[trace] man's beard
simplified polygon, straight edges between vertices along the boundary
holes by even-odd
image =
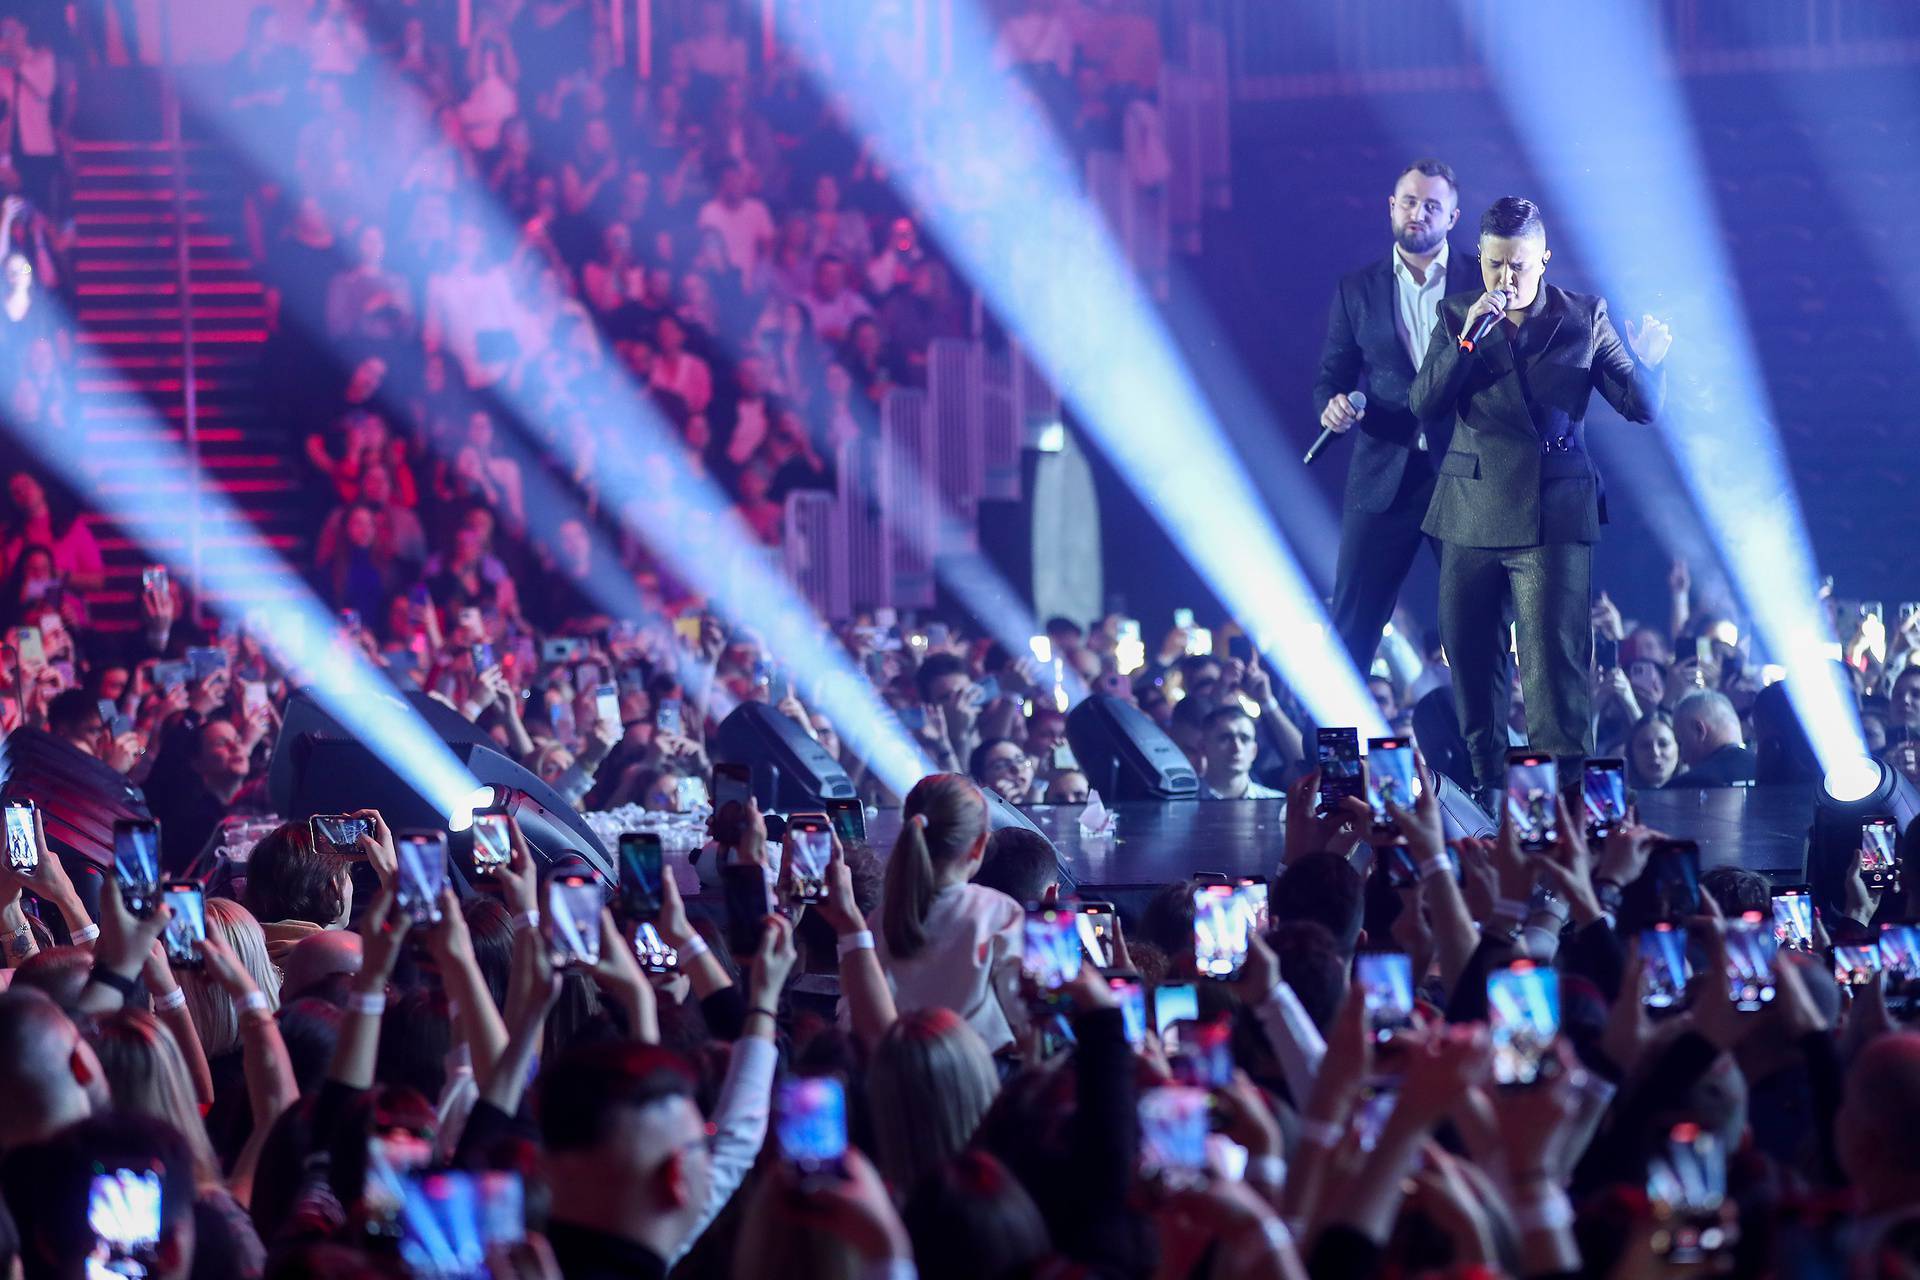
[[[1408,254],[1425,254],[1436,250],[1445,239],[1445,229],[1431,224],[1422,230],[1409,226],[1400,231],[1397,238],[1398,245]]]

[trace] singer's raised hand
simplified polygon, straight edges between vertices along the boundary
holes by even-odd
[[[1636,358],[1643,364],[1651,367],[1660,364],[1667,354],[1672,344],[1672,333],[1667,325],[1651,314],[1644,314],[1638,327],[1630,319],[1626,325],[1626,336],[1628,344]]]
[[[1347,432],[1364,417],[1364,401],[1357,407],[1347,394],[1336,394],[1328,402],[1321,416],[1321,424],[1324,429],[1339,433]]]

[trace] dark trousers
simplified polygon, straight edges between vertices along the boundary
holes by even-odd
[[[1591,751],[1591,546],[1583,543],[1558,543],[1520,548],[1475,548],[1446,543],[1442,545],[1439,596],[1441,634],[1452,672],[1455,702],[1479,787],[1503,785],[1513,676],[1505,621],[1509,604],[1515,625],[1530,750],[1553,755],[1561,764],[1563,782]]]
[[[1433,474],[1416,458],[1387,512],[1364,512],[1349,504],[1344,508],[1331,617],[1333,627],[1357,668],[1365,675],[1380,644],[1384,627],[1391,619],[1401,587],[1423,542],[1433,547],[1438,559],[1439,546],[1420,531],[1435,487]],[[1409,637],[1417,650],[1419,637]]]

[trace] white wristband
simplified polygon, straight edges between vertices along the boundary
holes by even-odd
[[[349,996],[346,1003],[349,1012],[375,1016],[383,1015],[386,1005],[386,994],[382,992],[355,993]]]
[[[1251,1158],[1246,1172],[1248,1181],[1257,1183],[1265,1187],[1279,1187],[1284,1185],[1286,1173],[1286,1163],[1280,1155],[1270,1154]]]
[[[98,939],[100,931],[97,925],[91,923],[81,928],[71,931],[70,938],[72,945],[83,945]]]
[[[871,930],[862,930],[840,936],[837,944],[838,954],[842,959],[855,952],[875,949],[875,940]]]
[[[154,1009],[158,1012],[167,1012],[183,1007],[186,1002],[186,997],[183,989],[177,987],[169,992],[156,998],[154,1002]]]
[[[678,954],[684,959],[693,959],[710,953],[710,948],[702,935],[695,933],[678,947]]]
[[[1511,1211],[1513,1221],[1522,1231],[1559,1230],[1572,1226],[1574,1215],[1569,1199],[1564,1191],[1556,1187],[1540,1199],[1531,1203],[1515,1205]]]
[[[511,926],[516,932],[523,929],[534,929],[539,927],[541,920],[540,912],[536,908],[531,908],[512,917]]]
[[[1451,875],[1452,869],[1448,860],[1443,857],[1436,857],[1422,862],[1418,868],[1421,878],[1425,879]]]
[[[256,1010],[265,1011],[270,1010],[270,1003],[264,992],[256,989],[249,991],[239,998],[236,1005],[241,1012]]]
[[[1342,1127],[1331,1122],[1303,1118],[1299,1124],[1299,1137],[1302,1142],[1314,1146],[1330,1149],[1338,1143],[1343,1135]]]

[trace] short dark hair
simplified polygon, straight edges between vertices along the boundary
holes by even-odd
[[[1499,199],[1483,214],[1478,232],[1482,237],[1521,238],[1545,235],[1545,230],[1540,208],[1533,202],[1522,197],[1508,196]]]
[[[955,674],[971,676],[966,663],[959,655],[948,653],[933,653],[924,660],[914,674],[916,687],[923,701],[933,701],[930,692],[934,681]]]
[[[98,715],[98,700],[85,689],[67,689],[54,696],[47,705],[46,716],[48,731],[57,736],[64,736]]]
[[[619,1111],[644,1108],[673,1097],[695,1098],[695,1077],[685,1061],[670,1051],[631,1042],[610,1042],[573,1047],[541,1070],[537,1085],[536,1111],[542,1144],[550,1154],[591,1151],[613,1133],[612,1121]]]
[[[314,849],[307,822],[288,822],[273,831],[258,843],[249,858],[244,904],[261,923],[298,919],[325,926],[338,921],[344,902],[336,879],[342,860]]]
[[[1700,887],[1711,895],[1725,916],[1731,919],[1748,912],[1770,913],[1771,884],[1764,876],[1742,867],[1726,865],[1707,870],[1700,875]]]
[[[1304,855],[1286,866],[1273,885],[1271,915],[1275,926],[1287,921],[1310,920],[1327,928],[1343,955],[1350,956],[1355,949],[1363,918],[1363,880],[1346,858],[1330,851]]]
[[[1060,882],[1059,863],[1051,843],[1039,832],[1017,827],[1007,827],[993,832],[974,883],[999,891],[1018,902],[1027,903],[1038,901],[1047,888]]]
[[[1227,702],[1213,707],[1205,716],[1201,722],[1202,733],[1210,734],[1222,724],[1234,719],[1246,720],[1249,724],[1254,723],[1253,717],[1238,702]]]
[[[1311,1021],[1324,1033],[1331,1027],[1346,985],[1348,963],[1331,931],[1319,922],[1301,919],[1281,922],[1266,937],[1279,962],[1282,977],[1294,991]]]
[[[1431,157],[1422,157],[1412,160],[1396,177],[1396,187],[1399,180],[1409,173],[1418,173],[1424,176],[1441,178],[1447,182],[1454,192],[1457,204],[1460,188],[1455,173],[1451,166],[1444,161]]]

